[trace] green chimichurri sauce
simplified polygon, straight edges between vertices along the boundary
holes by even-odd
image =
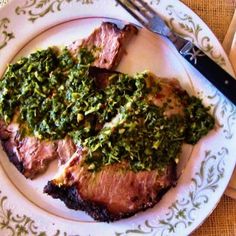
[[[81,49],[77,58],[72,57],[67,49],[48,48],[48,49],[36,52],[27,57],[22,58],[9,66],[0,83],[0,115],[8,124],[16,115],[21,127],[22,135],[33,135],[40,139],[62,139],[67,135],[71,136],[76,144],[86,146],[88,150],[86,162],[91,170],[99,170],[102,166],[122,161],[128,161],[131,169],[135,171],[144,170],[161,169],[177,158],[183,142],[194,144],[214,126],[214,118],[207,113],[209,109],[204,107],[198,98],[185,95],[186,105],[183,115],[173,115],[169,117],[165,117],[163,108],[152,105],[146,98],[150,90],[146,83],[147,73],[138,74],[134,76],[118,73],[114,73],[109,77],[107,87],[98,86],[95,78],[90,74],[91,64],[94,59],[93,54],[85,49]]]

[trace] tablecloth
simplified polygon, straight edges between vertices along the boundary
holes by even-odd
[[[234,11],[236,7],[236,0],[180,0],[187,5],[201,17],[209,26],[216,35],[222,43],[232,18]],[[202,226],[195,231],[191,236],[236,236],[236,201],[226,196],[223,196],[219,203],[217,207],[209,217],[202,225]],[[6,0],[0,0],[0,5],[8,1]]]

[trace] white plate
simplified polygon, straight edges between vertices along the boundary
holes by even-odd
[[[160,36],[155,37],[151,34],[144,33],[133,39],[128,48],[128,53],[123,59],[118,69],[130,73],[149,69],[161,76],[178,78],[185,89],[190,93],[201,97],[205,105],[211,105],[211,111],[217,121],[216,128],[191,149],[191,155],[184,172],[178,182],[177,186],[169,191],[155,207],[132,217],[111,224],[94,222],[89,216],[82,212],[69,210],[59,201],[42,194],[42,190],[47,180],[51,178],[56,168],[56,163],[52,164],[46,174],[33,181],[27,180],[17,172],[14,166],[10,164],[4,152],[0,152],[0,221],[1,235],[23,233],[27,231],[29,235],[38,235],[42,232],[46,235],[133,235],[137,234],[158,235],[187,235],[197,228],[216,206],[228,183],[236,161],[234,155],[236,151],[235,140],[236,128],[235,124],[236,114],[235,107],[226,99],[199,74],[192,68],[177,54],[172,45]],[[26,55],[33,50],[51,45],[65,45],[74,40],[87,35],[104,20],[112,20],[105,17],[138,23],[112,0],[58,0],[44,1],[34,0],[28,1],[24,0],[20,1],[12,0],[8,5],[0,10],[0,77],[5,71],[7,64],[22,55]],[[174,30],[192,40],[232,74],[232,68],[226,55],[217,39],[205,24],[188,8],[180,2],[175,0],[151,0],[151,4],[163,17]]]

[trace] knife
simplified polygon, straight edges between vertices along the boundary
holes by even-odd
[[[234,77],[233,77],[209,57],[200,49],[191,42],[183,38],[171,31],[171,30],[162,19],[147,3],[140,0],[128,0],[124,1],[120,0],[116,0],[119,4],[129,12],[135,19],[141,23],[144,27],[153,32],[164,36],[168,38],[174,45],[179,53],[194,67],[207,79],[235,105],[236,105],[236,81]]]

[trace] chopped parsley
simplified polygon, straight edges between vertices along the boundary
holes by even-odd
[[[183,142],[194,144],[214,126],[214,119],[208,112],[208,108],[204,107],[200,99],[185,94],[182,98],[186,103],[183,114],[172,115],[168,117],[164,115],[165,107],[154,106],[147,98],[147,94],[161,92],[161,85],[157,84],[150,88],[148,79],[150,75],[146,72],[132,76],[116,72],[107,72],[105,84],[97,78],[96,74],[100,71],[90,66],[94,60],[93,53],[84,48],[80,50],[77,58],[72,57],[67,49],[60,50],[55,47],[33,53],[28,57],[22,58],[9,66],[0,83],[0,116],[8,123],[17,116],[18,121],[21,125],[22,135],[33,135],[40,139],[47,139],[51,140],[62,139],[68,134],[77,145],[81,145],[89,150],[85,162],[90,170],[99,170],[102,166],[124,161],[129,163],[130,168],[134,171],[161,169],[178,158]]]

